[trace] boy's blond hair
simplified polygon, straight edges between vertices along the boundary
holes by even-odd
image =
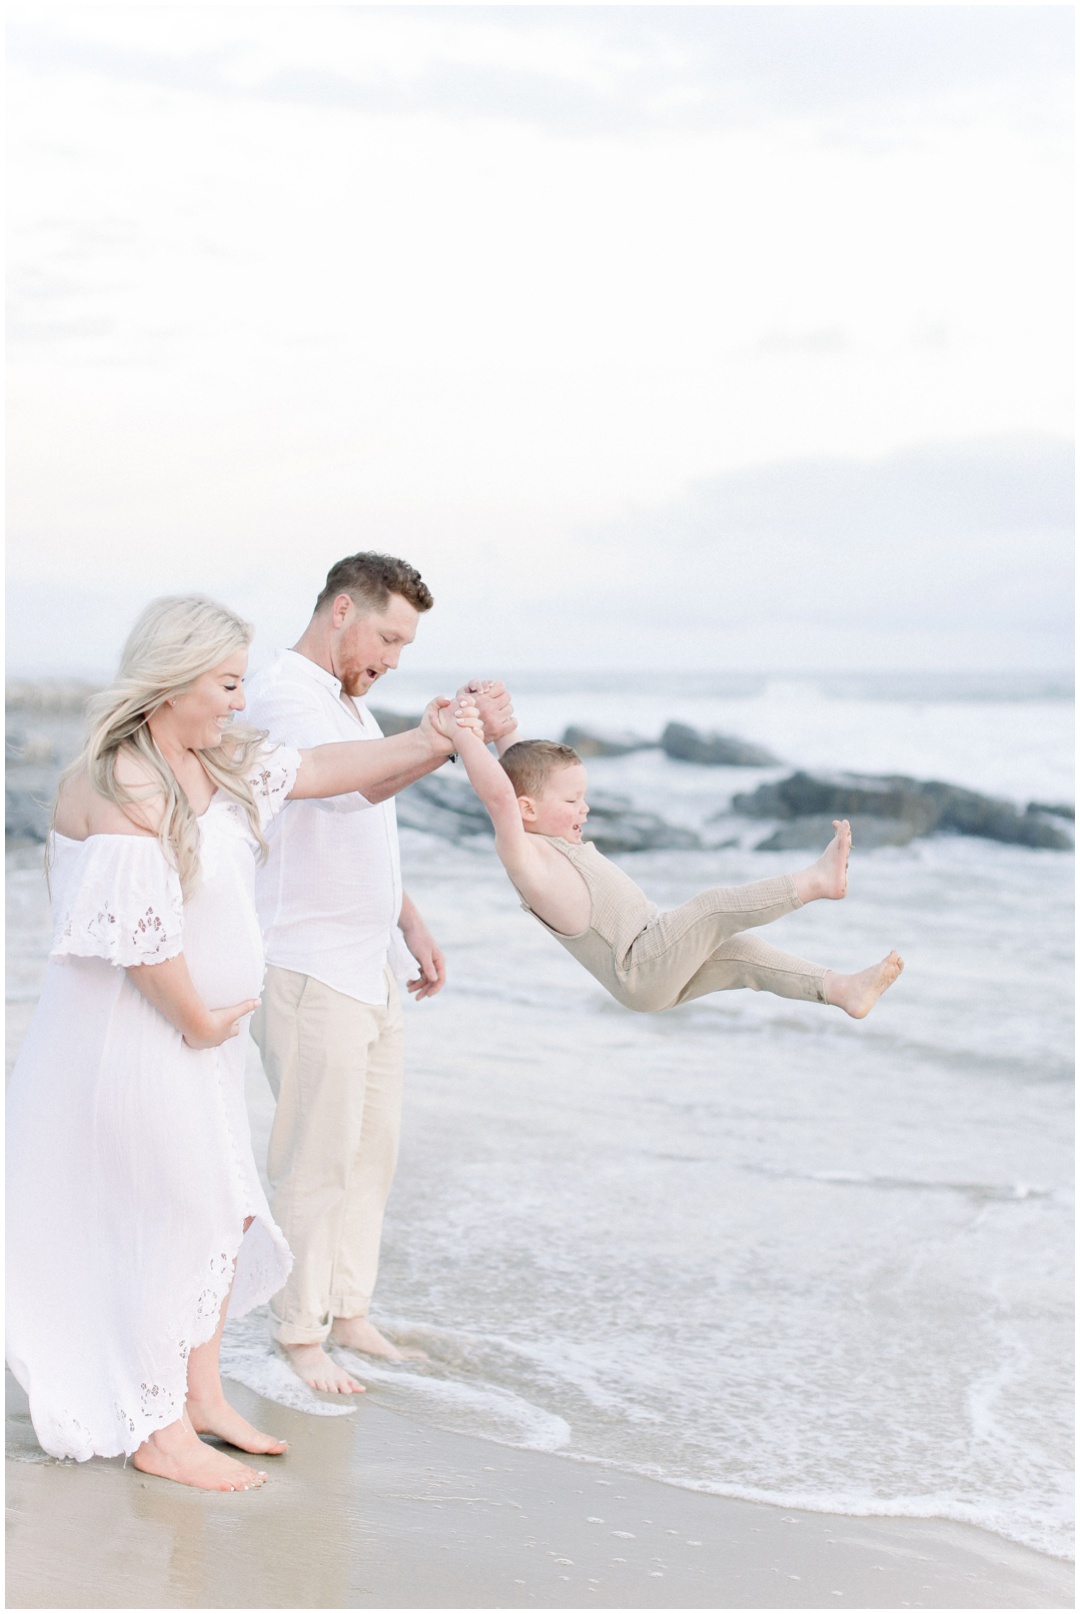
[[[501,762],[513,785],[516,796],[534,798],[541,794],[551,775],[559,769],[581,763],[582,759],[574,749],[561,743],[545,740],[518,741],[502,755]]]

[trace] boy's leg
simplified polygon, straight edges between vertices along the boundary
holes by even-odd
[[[711,888],[677,908],[658,915],[635,940],[622,966],[628,1001],[636,1008],[655,1010],[674,1006],[687,983],[726,941],[752,927],[765,925],[802,906],[792,876],[787,874],[735,888]]]
[[[826,968],[781,951],[760,938],[744,934],[729,939],[712,954],[684,986],[675,1001],[682,1003],[709,993],[732,989],[745,988],[791,999],[828,1003],[824,987]]]

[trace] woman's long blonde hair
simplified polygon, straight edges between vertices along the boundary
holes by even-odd
[[[63,775],[61,783],[85,769],[94,788],[139,823],[134,811],[151,799],[165,801],[157,836],[167,857],[178,873],[185,896],[197,886],[199,871],[199,826],[189,799],[154,740],[147,720],[166,700],[185,693],[198,678],[250,644],[254,629],[237,615],[202,595],[185,595],[155,599],[144,609],[128,637],[114,683],[87,702],[88,734],[81,753]],[[254,756],[266,738],[265,732],[232,722],[221,746],[199,750],[197,755],[209,778],[243,805],[263,857],[267,848],[248,775]],[[149,789],[133,793],[117,782],[115,764],[122,750],[140,759],[151,778]]]

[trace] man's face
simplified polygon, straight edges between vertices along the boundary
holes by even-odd
[[[334,632],[331,649],[332,669],[346,694],[352,696],[364,695],[386,672],[397,667],[402,649],[414,641],[419,617],[418,611],[400,595],[391,595],[384,610],[361,612],[352,601],[343,625]]]

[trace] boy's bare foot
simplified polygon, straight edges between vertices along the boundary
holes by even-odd
[[[265,1472],[255,1470],[204,1443],[186,1423],[179,1421],[155,1433],[131,1456],[132,1465],[142,1472],[196,1488],[218,1491],[241,1491],[260,1487],[265,1482]]]
[[[399,1348],[390,1341],[365,1317],[335,1318],[332,1326],[331,1343],[375,1357],[398,1362],[408,1360],[428,1360],[425,1352],[419,1350]]]
[[[263,1455],[282,1455],[287,1449],[288,1443],[259,1431],[239,1414],[223,1397],[213,1404],[198,1402],[189,1394],[185,1409],[188,1420],[196,1434],[213,1436],[249,1453]]]
[[[330,1358],[318,1342],[293,1345],[283,1344],[279,1347],[284,1353],[295,1371],[311,1388],[324,1393],[351,1394],[364,1393],[366,1388]]]
[[[837,900],[846,896],[848,860],[851,848],[851,830],[848,820],[833,820],[836,835],[816,862],[794,876],[796,891],[801,903],[821,898]]]
[[[826,972],[824,988],[827,1003],[840,1007],[852,1018],[864,1018],[880,997],[898,978],[904,967],[903,961],[894,950],[883,960],[855,974],[844,975],[831,971]]]

